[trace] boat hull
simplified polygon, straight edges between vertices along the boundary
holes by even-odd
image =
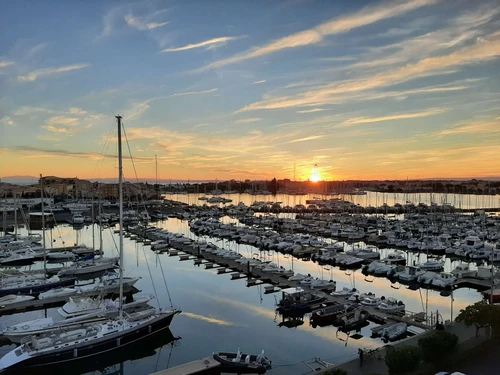
[[[79,363],[84,363],[91,360],[98,355],[111,355],[125,348],[158,334],[162,331],[168,331],[173,318],[179,311],[173,311],[171,312],[162,314],[160,317],[156,318],[146,325],[126,333],[125,335],[120,335],[121,332],[107,336],[95,341],[89,346],[84,343],[82,345],[72,346],[68,349],[63,349],[42,355],[35,355],[4,370],[6,374],[23,373],[35,370],[39,373],[54,373],[48,369],[54,366],[62,366],[71,364],[74,368]]]
[[[5,289],[0,289],[0,297],[11,294],[32,295],[37,295],[40,293],[59,287],[69,286],[74,285],[76,279],[72,278],[65,278],[58,281],[48,284],[36,285]]]

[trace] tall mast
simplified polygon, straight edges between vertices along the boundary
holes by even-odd
[[[103,247],[102,228],[102,214],[101,195],[101,191],[99,188],[99,204],[98,208],[99,222],[99,253],[102,254]]]
[[[122,126],[121,122],[122,116],[118,115],[114,117],[117,119],[118,137],[118,143],[119,173],[119,257],[120,255],[119,264],[119,275],[120,279],[119,300],[119,318],[122,319],[123,317],[123,269],[124,271],[123,262],[123,182],[122,149],[121,126]]]
[[[92,198],[91,202],[92,206],[91,210],[92,224],[92,250],[95,255],[95,223],[94,200],[94,192],[92,188],[91,187]]]
[[[42,241],[43,253],[44,267],[45,275],[47,274],[46,261],[46,253],[45,232],[45,221],[44,204],[43,183],[43,179],[41,173],[40,175],[40,180],[41,198],[41,202],[42,222]]]
[[[7,205],[6,195],[4,192],[4,200],[3,217],[3,235],[6,236],[7,234],[7,218],[6,209],[7,209],[6,205]]]
[[[17,194],[14,190],[14,219],[15,223],[14,228],[14,239],[17,240]]]

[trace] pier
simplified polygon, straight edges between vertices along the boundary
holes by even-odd
[[[111,297],[116,296],[119,292],[119,285],[113,285],[111,287],[88,292],[75,294],[70,296],[66,295],[50,297],[48,298],[31,300],[17,303],[0,306],[0,316],[7,315],[29,311],[37,310],[61,306],[65,304],[70,297],[96,297],[104,294],[105,297]],[[131,294],[139,292],[139,291],[136,287],[124,285],[124,293]]]
[[[222,274],[231,273],[231,280],[247,278],[246,286],[249,287],[265,284],[269,284],[275,288],[271,289],[267,293],[279,292],[282,289],[299,287],[307,291],[321,294],[326,299],[320,306],[316,306],[317,309],[322,308],[329,305],[346,303],[345,298],[329,295],[333,288],[327,288],[313,289],[307,286],[302,285],[297,281],[292,281],[283,276],[265,272],[259,269],[254,268],[247,264],[241,264],[213,253],[201,251],[197,243],[187,244],[173,242],[169,245],[175,250],[172,251],[175,255],[180,256],[188,255],[197,258],[193,260],[195,265],[204,264],[206,269],[213,268],[217,270],[217,274]],[[379,324],[384,324],[390,321],[397,322],[403,322],[424,329],[429,329],[433,326],[432,322],[428,322],[424,312],[416,313],[407,311],[403,314],[399,313],[393,313],[381,311],[364,305],[363,309],[369,312],[371,316],[371,320]]]
[[[207,357],[202,359],[197,360],[184,364],[175,367],[150,374],[151,375],[190,375],[213,370],[217,369],[220,365],[220,363],[211,357]]]

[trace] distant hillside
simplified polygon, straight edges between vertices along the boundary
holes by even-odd
[[[5,176],[7,177],[2,177],[0,180],[2,182],[21,185],[29,185],[38,183],[38,177],[32,176]]]

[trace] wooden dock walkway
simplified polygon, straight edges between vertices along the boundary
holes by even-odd
[[[163,370],[150,375],[189,375],[212,370],[220,366],[220,363],[211,357],[205,357],[207,358],[200,359],[168,369]]]

